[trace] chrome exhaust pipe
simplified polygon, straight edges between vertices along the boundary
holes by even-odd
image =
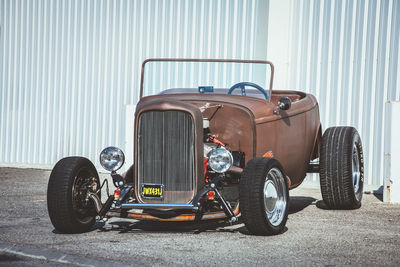
[[[102,208],[102,204],[100,199],[97,194],[96,194],[89,192],[88,194],[90,199],[92,199],[95,205],[95,207],[97,214],[99,214]]]

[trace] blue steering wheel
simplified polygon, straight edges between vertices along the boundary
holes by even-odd
[[[241,95],[246,97],[245,86],[249,86],[255,88],[261,92],[265,97],[267,101],[269,101],[269,97],[267,92],[260,86],[254,83],[248,82],[241,82],[237,83],[230,88],[228,92],[229,95],[232,94],[232,93],[235,89],[240,88],[241,90]]]

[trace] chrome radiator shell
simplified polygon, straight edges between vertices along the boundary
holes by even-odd
[[[186,204],[191,202],[197,191],[204,183],[204,175],[202,172],[203,165],[202,124],[202,119],[201,112],[193,105],[187,103],[176,101],[157,101],[155,102],[146,103],[142,106],[138,106],[136,114],[135,139],[135,193],[139,202],[144,203],[155,203]],[[143,184],[162,184],[164,188],[163,198],[147,198],[141,195],[141,188]]]

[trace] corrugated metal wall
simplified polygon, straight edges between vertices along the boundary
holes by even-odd
[[[273,6],[282,5],[280,9],[268,9],[270,1],[183,1],[164,1],[160,0],[142,1],[44,1],[0,0],[0,164],[37,164],[52,165],[61,157],[69,155],[84,155],[97,162],[97,155],[104,146],[115,145],[124,148],[125,105],[137,103],[140,65],[146,57],[177,57],[266,59],[268,31],[268,47],[276,36],[287,34],[285,44],[277,43],[276,49],[284,50],[285,57],[278,54],[267,54],[276,63],[277,87],[302,90],[315,94],[319,101],[323,128],[338,125],[353,125],[361,132],[365,150],[367,184],[372,187],[381,186],[383,173],[383,143],[384,101],[389,100],[400,100],[400,58],[399,50],[400,20],[400,1],[392,0],[325,1],[313,0],[302,1],[272,0]],[[280,20],[268,29],[268,15]]]
[[[0,110],[0,163],[9,164],[51,165],[66,155],[80,155],[88,157],[98,164],[98,154],[106,145],[115,145],[124,148],[125,136],[125,105],[137,103],[141,63],[144,59],[152,57],[225,58],[253,59],[266,53],[268,1],[199,1],[172,0],[130,1],[44,1],[0,0]]]
[[[289,30],[289,53],[288,62],[289,66],[288,77],[289,88],[303,90],[313,93],[319,99],[321,119],[324,128],[339,125],[350,125],[356,127],[361,134],[364,147],[367,184],[369,188],[376,188],[382,184],[383,173],[384,103],[388,100],[400,100],[400,65],[399,46],[400,24],[400,1],[381,0],[333,1],[308,0],[291,2],[291,22]],[[311,178],[316,180],[318,176]]]

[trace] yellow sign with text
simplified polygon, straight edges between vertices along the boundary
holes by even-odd
[[[141,193],[143,197],[149,197],[154,198],[152,197],[158,198],[162,197],[163,193],[163,186],[161,185],[151,185],[146,184],[142,185],[142,191]]]

